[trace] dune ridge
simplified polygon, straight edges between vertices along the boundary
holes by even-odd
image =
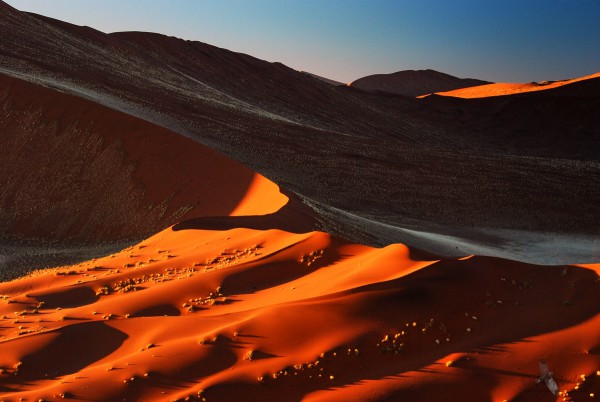
[[[475,87],[481,85],[489,84],[489,82],[481,80],[468,78],[460,78],[433,70],[429,69],[425,70],[405,70],[387,74],[376,74],[360,78],[348,84],[349,86],[369,91],[383,92],[412,97],[418,97],[429,93],[455,90],[467,87]]]
[[[591,400],[600,396],[600,264],[573,260],[567,265],[538,265],[478,255],[459,255],[458,242],[446,240],[470,227],[486,247],[498,246],[507,257],[518,244],[493,232],[476,231],[483,221],[494,227],[521,227],[597,234],[599,166],[596,151],[598,79],[583,80],[546,91],[470,100],[436,95],[421,100],[334,86],[283,66],[201,43],[141,32],[105,33],[12,9],[0,0],[0,34],[12,39],[0,42],[0,216],[2,235],[19,235],[30,241],[86,239],[93,242],[145,238],[115,253],[74,264],[34,272],[0,284],[0,400],[287,401],[506,401]],[[397,242],[397,231],[427,234],[457,257],[444,257]],[[561,393],[555,398],[544,384],[536,384],[540,359],[546,359]],[[535,251],[571,255],[568,247],[583,247],[574,240],[554,247],[541,246]],[[447,237],[421,231],[433,223],[452,225]]]
[[[592,79],[600,77],[600,72],[593,74],[577,78],[555,81],[548,81],[525,83],[493,83],[457,89],[449,91],[439,91],[435,92],[436,95],[447,96],[469,99],[476,98],[482,98],[494,96],[501,96],[549,90],[578,82]],[[428,96],[424,94],[422,97]]]
[[[0,389],[3,399],[53,399],[62,395],[90,400],[234,400],[371,400],[422,398],[429,400],[513,400],[544,401],[551,395],[542,384],[536,384],[538,359],[545,357],[555,372],[560,389],[573,397],[598,390],[600,369],[598,265],[570,266],[538,266],[485,257],[469,257],[460,259],[422,258],[404,245],[393,245],[380,249],[357,245],[321,232],[293,233],[277,229],[263,230],[246,229],[216,230],[170,228],[118,253],[69,267],[37,272],[27,277],[0,285],[0,324]]]

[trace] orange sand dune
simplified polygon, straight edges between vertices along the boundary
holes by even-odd
[[[581,81],[600,77],[600,72],[590,75],[577,78],[551,82],[533,83],[495,83],[465,88],[444,92],[437,92],[436,95],[449,96],[463,98],[481,98],[495,96],[510,95],[520,93],[546,90],[555,88]],[[429,95],[424,95],[421,98]]]
[[[235,228],[228,230],[199,229],[185,223],[163,231],[137,245],[110,256],[0,284],[0,369],[0,400],[49,400],[62,397],[89,400],[166,400],[331,401],[356,400],[501,401],[505,400],[546,401],[554,399],[543,384],[536,384],[539,359],[545,356],[561,389],[578,400],[592,393],[600,396],[600,298],[597,266],[538,266],[485,257],[423,260],[402,244],[377,249],[350,243],[321,232],[295,233],[274,229]]]
[[[319,218],[272,182],[239,163],[171,131],[78,97],[0,75],[0,207],[5,234],[58,239],[110,240],[155,235],[113,255],[0,283],[0,400],[77,400],[328,401],[505,401],[589,400],[600,397],[600,265],[539,266],[486,257],[440,258],[395,243],[379,250],[311,230],[318,224],[327,227],[329,217]],[[0,41],[6,73],[46,81],[67,92],[90,91],[90,98],[115,106],[115,99],[187,134],[197,136],[274,177],[304,195],[323,194],[316,202],[326,206],[370,206],[362,212],[391,211],[404,204],[408,217],[451,223],[473,209],[477,215],[462,222],[519,222],[531,215],[546,231],[551,225],[540,216],[567,211],[557,227],[593,225],[595,199],[584,179],[596,170],[581,170],[563,160],[557,166],[525,164],[507,171],[517,160],[457,152],[468,140],[438,152],[457,141],[453,106],[419,110],[413,100],[328,86],[284,66],[202,44],[154,34],[120,33],[111,35],[16,11],[0,1],[0,29],[10,40]],[[546,358],[562,393],[556,399],[543,384],[536,384],[539,359]],[[504,115],[481,126],[481,133],[499,124],[500,140],[523,120],[504,124]],[[583,117],[583,129],[594,126],[587,107],[568,112]],[[570,122],[558,114],[555,121],[544,114],[531,125]],[[516,199],[519,214],[511,215],[503,209]],[[497,150],[479,141],[471,150]],[[570,152],[558,141],[560,159]],[[572,210],[565,206],[561,196],[568,193]],[[397,192],[400,182],[414,194]],[[376,238],[379,226],[364,235]],[[592,141],[581,136],[584,150]],[[503,187],[512,180],[520,185]]]

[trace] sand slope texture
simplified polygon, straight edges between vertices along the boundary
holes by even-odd
[[[130,241],[125,249],[82,262],[38,271],[0,284],[0,400],[194,401],[592,401],[600,397],[600,262],[590,259],[546,266],[462,253],[458,247],[476,235],[482,250],[501,250],[507,258],[521,243],[510,241],[513,233],[576,235],[586,242],[534,243],[536,255],[577,255],[585,247],[593,257],[599,212],[598,77],[543,91],[472,99],[433,95],[422,100],[331,85],[287,67],[200,43],[140,32],[109,34],[18,11],[0,1],[0,239],[19,238],[28,244]],[[445,246],[455,257],[440,256],[397,240],[408,231]],[[540,360],[545,359],[561,392],[555,396],[538,380]],[[430,231],[446,227],[451,233]]]
[[[402,244],[379,249],[353,244],[320,232],[294,233],[276,229],[262,230],[243,228],[224,230],[176,225],[118,253],[72,266],[39,273],[1,285],[0,324],[0,390],[5,400],[50,400],[62,397],[89,400],[232,400],[331,401],[335,400],[540,401],[554,400],[544,384],[536,384],[538,360],[545,357],[564,396],[584,401],[600,387],[600,317],[599,266],[537,266],[490,258],[437,259],[420,257]]]

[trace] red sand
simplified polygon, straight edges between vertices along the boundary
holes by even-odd
[[[63,395],[86,400],[197,400],[270,400],[407,400],[548,401],[554,398],[544,386],[536,383],[539,359],[545,356],[561,389],[577,400],[591,393],[600,394],[600,328],[599,265],[543,267],[484,257],[419,261],[411,258],[411,250],[399,244],[377,249],[349,243],[320,232],[297,234],[276,230],[231,229],[226,231],[170,228],[120,253],[69,267],[38,273],[0,286],[5,301],[0,304],[0,391],[4,400],[49,400]]]
[[[287,197],[280,193],[278,186],[240,163],[194,141],[147,122],[83,99],[9,77],[0,74],[0,131],[0,164],[0,181],[3,187],[0,196],[3,224],[0,232],[26,237],[89,240],[138,239],[159,231],[181,220],[198,216],[261,215],[274,212],[287,203]]]
[[[449,96],[463,98],[480,98],[496,96],[510,95],[520,93],[546,90],[555,88],[581,81],[600,77],[600,72],[594,74],[578,78],[558,81],[540,84],[536,83],[495,83],[465,88],[444,92],[437,92],[436,95]],[[418,96],[424,97],[429,95]]]

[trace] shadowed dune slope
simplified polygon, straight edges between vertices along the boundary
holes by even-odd
[[[334,80],[304,71],[301,72],[314,78],[329,84],[336,86],[343,85],[347,85],[347,84]]]
[[[461,133],[462,138],[472,143],[487,143],[490,149],[514,155],[544,158],[557,165],[564,163],[561,159],[597,162],[600,154],[600,116],[595,112],[600,106],[600,73],[577,79],[562,81],[542,86],[531,84],[514,84],[522,91],[502,96],[494,89],[496,84],[481,87],[481,97],[464,99],[458,96],[439,96],[445,93],[428,96],[421,100],[446,114],[445,121]],[[599,177],[598,173],[588,175],[595,180]],[[507,122],[504,129],[500,129],[502,121]]]
[[[546,357],[561,390],[576,398],[600,391],[600,347],[598,335],[600,308],[598,266],[537,266],[490,258],[420,259],[406,247],[398,244],[379,249],[353,244],[320,232],[294,233],[278,230],[236,229],[228,230],[168,229],[114,255],[73,266],[42,272],[0,286],[4,301],[0,305],[0,393],[4,399],[50,399],[62,396],[88,400],[203,400],[355,401],[402,400],[455,401],[554,400],[543,384],[536,384],[539,358]],[[86,293],[73,304],[73,292]]]
[[[349,84],[350,86],[369,91],[374,91],[390,93],[413,97],[430,93],[444,91],[449,91],[467,87],[472,87],[489,83],[485,81],[474,79],[465,79],[456,77],[433,70],[410,70],[400,71],[389,74],[377,74],[364,77],[356,80]]]
[[[598,95],[563,94],[550,100],[511,96],[473,99],[432,96],[424,100],[382,93],[373,93],[346,86],[335,87],[287,67],[198,42],[141,32],[105,33],[8,8],[0,14],[0,35],[11,40],[0,41],[0,69],[6,74],[55,88],[147,120],[217,149],[297,195],[319,210],[330,207],[376,222],[363,228],[352,227],[352,222],[323,219],[321,229],[379,246],[402,241],[400,235],[381,236],[380,224],[433,232],[433,222],[442,226],[481,227],[535,231],[597,234],[599,195],[598,135],[597,110],[600,99]]]
[[[0,203],[0,235],[79,240],[112,240],[138,238],[156,232],[185,218],[202,216],[257,215],[275,212],[287,202],[287,197],[280,193],[278,186],[235,161],[196,142],[144,121],[79,98],[5,76],[0,76]]]

